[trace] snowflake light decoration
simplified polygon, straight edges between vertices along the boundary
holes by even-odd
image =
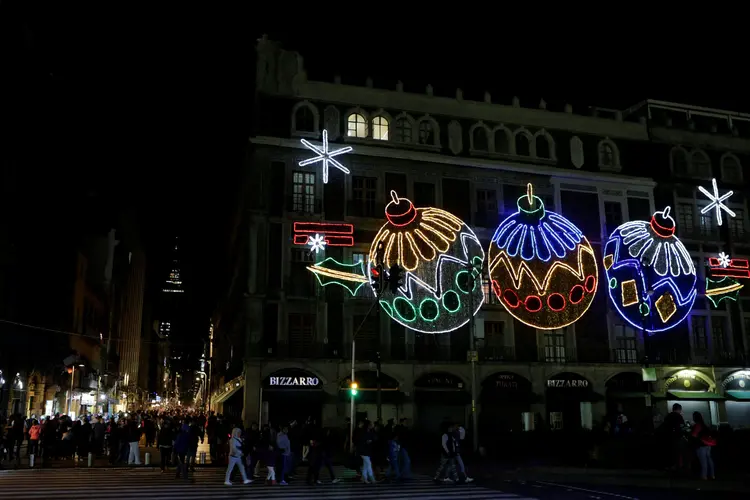
[[[301,139],[301,143],[306,147],[319,155],[299,162],[299,166],[305,166],[322,161],[322,169],[323,183],[328,184],[328,177],[329,165],[341,170],[344,174],[349,174],[351,171],[334,158],[334,157],[353,151],[352,147],[348,146],[333,151],[329,151],[328,134],[325,128],[322,133],[322,148],[311,143],[305,139]]]
[[[309,236],[308,240],[308,244],[311,248],[311,252],[317,253],[321,250],[323,250],[327,243],[324,236],[319,234],[315,234],[314,236]]]
[[[722,210],[726,211],[732,218],[736,216],[735,212],[728,208],[724,203],[724,201],[731,197],[734,192],[731,190],[724,194],[719,196],[716,178],[712,179],[713,194],[701,186],[699,186],[699,190],[708,197],[711,202],[701,210],[701,214],[704,214],[715,208],[717,219],[717,223],[720,227],[722,224]]]
[[[718,261],[719,265],[723,268],[727,268],[730,264],[731,260],[727,254],[723,252],[720,252],[718,257]]]

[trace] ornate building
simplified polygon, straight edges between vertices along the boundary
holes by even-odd
[[[701,398],[712,421],[728,421],[720,378],[743,367],[739,360],[724,354],[747,351],[745,323],[738,320],[720,349],[707,349],[708,341],[693,342],[695,317],[731,316],[730,311],[708,311],[700,284],[696,312],[678,328],[644,343],[643,329],[631,326],[609,302],[602,249],[610,234],[625,221],[648,220],[667,203],[675,207],[678,237],[700,229],[697,209],[686,216],[669,170],[674,163],[672,145],[688,145],[700,133],[654,126],[650,103],[624,111],[604,109],[548,109],[547,103],[501,102],[486,92],[482,101],[467,100],[459,88],[453,96],[435,96],[432,87],[409,93],[400,82],[392,89],[377,88],[370,78],[362,85],[308,80],[301,56],[263,38],[258,45],[256,104],[241,219],[234,243],[237,261],[233,286],[218,314],[214,374],[226,382],[213,394],[212,408],[244,408],[244,421],[315,418],[331,425],[341,423],[348,413],[351,343],[356,330],[357,417],[376,418],[376,362],[380,362],[382,418],[411,417],[422,430],[433,431],[445,417],[469,422],[471,371],[467,358],[476,356],[480,428],[520,429],[542,424],[555,428],[590,427],[610,412],[623,408],[635,422],[649,422],[667,411],[669,401],[691,396],[671,391],[676,380],[704,390]],[[474,321],[450,333],[431,335],[405,328],[374,305],[371,287],[359,287],[352,296],[340,287],[321,287],[307,268],[328,258],[344,263],[367,262],[370,245],[384,221],[392,190],[419,207],[440,207],[466,222],[486,250],[500,223],[519,210],[529,182],[545,208],[571,221],[588,240],[599,267],[585,292],[595,294],[586,313],[574,322],[536,324],[510,312],[519,301],[494,289],[485,267],[482,273],[484,302]],[[347,172],[330,162],[327,177],[320,163],[299,164],[313,155],[300,139],[319,145],[324,130],[332,150],[351,146],[353,151],[336,157]],[[703,156],[693,156],[698,167],[711,169],[711,156],[727,158],[726,151],[746,151],[749,140],[717,129],[706,136],[716,142],[707,167]],[[344,224],[346,237],[313,253],[304,229],[312,227],[331,243],[331,224]],[[648,354],[649,368],[655,367],[656,383],[649,387],[641,375]],[[691,167],[678,164],[679,172],[695,182]],[[735,220],[745,224],[746,212],[737,207]],[[729,115],[711,111],[718,122]],[[717,243],[703,256],[712,255],[721,245]],[[475,354],[470,349],[472,334],[476,341]],[[709,325],[700,338],[712,336]],[[726,368],[709,368],[720,361]]]

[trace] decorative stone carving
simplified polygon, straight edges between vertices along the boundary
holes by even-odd
[[[396,85],[396,91],[399,92],[403,92],[404,87],[403,86],[403,82],[399,80]]]
[[[484,93],[484,102],[490,104],[492,103],[491,95],[490,92],[486,91]]]
[[[324,129],[328,131],[329,140],[337,140],[340,136],[340,112],[334,105],[328,105],[324,111]]]
[[[448,130],[449,148],[452,153],[456,155],[460,154],[463,148],[462,139],[463,139],[462,132],[462,128],[459,122],[453,119],[448,126]]]
[[[433,86],[430,84],[429,83],[426,87],[426,94],[429,96],[433,96]]]
[[[300,57],[297,52],[281,51],[278,68],[278,89],[280,93],[289,94],[293,93],[293,82],[298,72],[300,65],[298,59]]]
[[[539,104],[539,108],[543,110],[546,110],[547,108],[547,104],[545,100],[543,99],[541,99]]]
[[[583,144],[581,140],[578,136],[573,136],[570,140],[570,148],[571,162],[575,167],[580,169],[584,163],[584,153]]]
[[[512,100],[512,106],[517,108],[520,107],[520,99],[516,96],[514,96]]]
[[[256,83],[258,90],[270,93],[274,93],[278,90],[277,73],[277,61],[279,50],[278,44],[269,40],[265,34],[258,42],[256,48],[258,62],[256,72]]]
[[[462,89],[458,88],[456,90],[456,98],[458,101],[462,101],[463,99],[463,94]]]

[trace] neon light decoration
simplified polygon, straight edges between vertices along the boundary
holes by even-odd
[[[735,212],[728,208],[724,201],[729,199],[732,195],[733,191],[729,191],[723,195],[719,196],[716,179],[714,178],[712,181],[713,194],[701,186],[699,186],[699,190],[708,197],[711,202],[701,210],[702,215],[713,209],[715,209],[717,219],[717,223],[720,227],[722,224],[722,210],[726,211],[732,218],[736,216]]]
[[[527,194],[517,200],[518,211],[501,222],[492,239],[489,250],[489,269],[493,291],[507,311],[518,320],[530,326],[545,330],[562,328],[578,320],[590,307],[598,286],[597,260],[589,242],[578,228],[559,214],[545,210],[543,201],[533,194],[533,186],[528,183]]]
[[[706,286],[705,295],[711,302],[714,307],[718,307],[719,303],[726,299],[737,300],[739,295],[739,290],[745,286],[736,280],[750,278],[750,266],[747,259],[732,259],[722,251],[718,257],[709,257],[709,269],[713,278],[706,278]]]
[[[354,243],[353,235],[354,229],[352,224],[342,223],[301,222],[300,222],[294,222],[294,244],[299,245],[308,245],[313,246],[312,239],[317,236],[323,237],[323,242],[318,245],[324,246],[344,246],[351,247]]]
[[[447,333],[465,325],[482,306],[484,299],[481,274],[485,253],[475,233],[461,220],[447,211],[432,207],[416,208],[410,200],[398,197],[395,191],[391,191],[392,200],[385,208],[387,223],[382,226],[374,239],[370,249],[369,266],[374,268],[378,244],[382,241],[385,245],[384,266],[386,270],[396,263],[404,269],[403,285],[395,295],[388,289],[381,292],[380,307],[395,321],[412,330],[430,334]]]
[[[328,131],[324,129],[322,133],[322,148],[311,143],[305,139],[301,139],[301,143],[306,147],[317,154],[316,156],[299,162],[299,166],[305,166],[320,162],[322,163],[322,175],[324,184],[328,184],[329,168],[330,165],[340,170],[345,174],[349,174],[350,170],[340,163],[335,157],[353,151],[352,147],[348,146],[329,152]]]
[[[318,281],[321,286],[336,285],[343,287],[354,297],[363,284],[369,283],[370,279],[365,272],[365,266],[363,262],[357,262],[353,264],[344,264],[330,257],[314,265],[306,268],[315,274]]]
[[[603,261],[608,283],[609,296],[619,314],[633,326],[651,333],[664,331],[674,327],[686,318],[692,308],[696,298],[696,271],[692,260],[686,248],[674,234],[676,226],[674,219],[670,215],[670,206],[661,211],[656,212],[649,221],[633,221],[622,224],[613,231],[605,245]]]

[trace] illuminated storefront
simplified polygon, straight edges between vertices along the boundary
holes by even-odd
[[[723,379],[722,384],[727,399],[725,403],[727,422],[732,428],[750,428],[750,371],[746,370],[740,370],[730,374]]]
[[[725,398],[715,392],[715,384],[709,376],[700,371],[691,369],[685,369],[674,373],[666,379],[664,384],[667,401],[667,411],[671,411],[672,405],[679,402],[683,409],[683,415],[686,421],[692,421],[692,414],[696,411],[700,412],[706,422],[715,425],[719,422],[718,402]]]

